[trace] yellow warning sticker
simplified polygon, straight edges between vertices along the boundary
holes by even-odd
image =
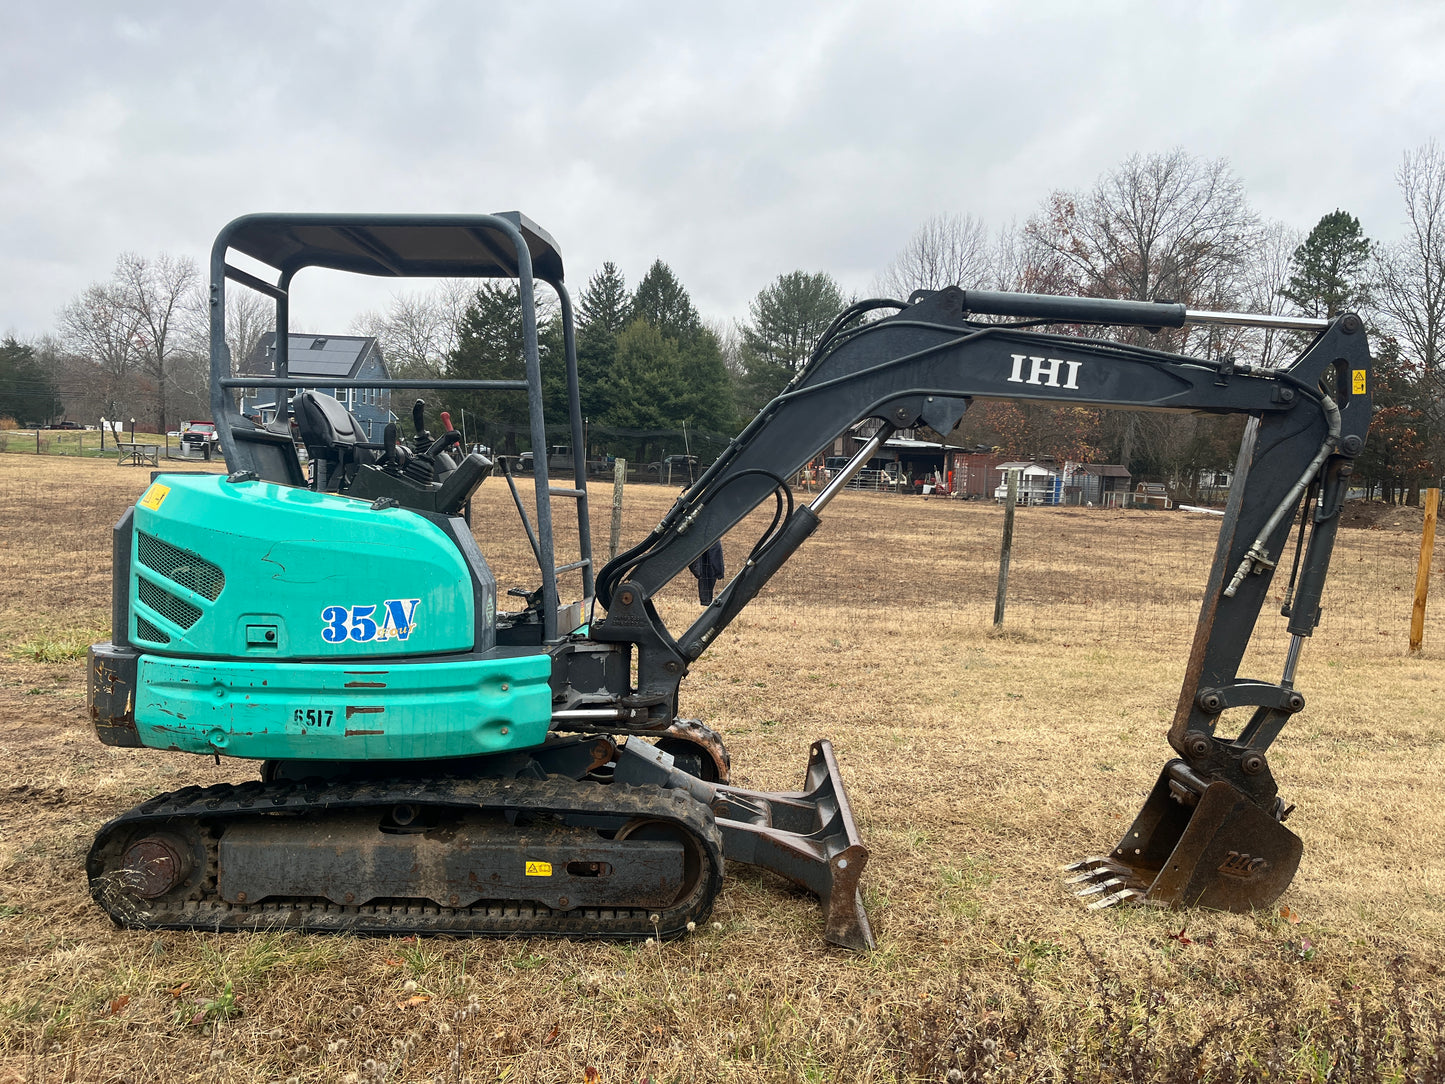
[[[139,501],[140,505],[154,511],[158,510],[170,491],[169,487],[154,482]]]
[[[1366,370],[1357,369],[1352,371],[1352,394],[1364,395],[1367,391]]]
[[[527,861],[525,869],[526,876],[531,877],[552,877],[552,863],[540,861]]]

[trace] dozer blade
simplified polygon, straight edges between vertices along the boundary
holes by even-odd
[[[823,740],[813,743],[803,789],[797,792],[771,793],[717,785],[713,808],[727,860],[762,866],[817,894],[826,912],[825,940],[858,951],[876,947],[858,886],[868,858],[868,850],[861,842],[830,742]]]
[[[1090,857],[1066,867],[1067,881],[1092,910],[1134,900],[1160,907],[1203,907],[1240,913],[1272,904],[1290,884],[1303,852],[1300,839],[1231,784],[1221,780],[1205,783],[1179,759],[1168,763],[1134,822],[1110,856]]]

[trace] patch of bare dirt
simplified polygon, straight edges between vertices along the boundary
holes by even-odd
[[[1342,511],[1341,526],[1380,531],[1392,531],[1419,535],[1423,529],[1424,513],[1423,508],[1388,504],[1382,501],[1366,500],[1354,500],[1346,503]]]

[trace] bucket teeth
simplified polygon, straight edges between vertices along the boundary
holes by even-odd
[[[1065,878],[1065,883],[1074,887],[1074,894],[1091,909],[1096,910],[1124,902],[1142,899],[1143,894],[1131,868],[1111,858],[1103,856],[1091,856],[1064,867],[1064,872],[1073,875]]]
[[[1103,856],[1094,856],[1063,866],[1063,872],[1075,874],[1065,878],[1065,884],[1080,884],[1095,880],[1103,876],[1112,875],[1122,877],[1132,876],[1132,870],[1123,864]]]
[[[1063,872],[1075,875],[1066,879],[1066,883],[1079,883],[1105,876],[1129,877],[1134,873],[1130,867],[1111,858],[1102,856],[1091,856],[1063,867]]]
[[[1126,887],[1100,899],[1091,901],[1086,904],[1088,910],[1101,910],[1119,903],[1129,902],[1143,899],[1142,894],[1134,889]]]
[[[1095,881],[1075,891],[1075,895],[1081,899],[1125,886],[1126,882],[1122,878],[1112,877],[1106,879]]]

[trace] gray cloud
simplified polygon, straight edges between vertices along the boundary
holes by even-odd
[[[736,3],[706,11],[665,3],[501,4],[356,0],[345,5],[278,2],[214,7],[158,2],[128,13],[99,2],[23,6],[5,15],[0,51],[0,328],[31,336],[52,327],[55,310],[110,268],[121,250],[205,255],[216,230],[233,216],[255,210],[525,211],[559,239],[575,288],[605,259],[616,260],[633,282],[658,255],[670,262],[705,315],[741,316],[754,293],[784,270],[827,270],[862,291],[922,221],[936,213],[969,212],[997,226],[1026,217],[1052,188],[1081,189],[1128,154],[1173,148],[1230,159],[1261,213],[1306,229],[1337,205],[1357,214],[1372,237],[1395,237],[1402,217],[1392,175],[1403,151],[1441,135],[1445,9],[1430,3],[1331,4],[963,3]],[[329,286],[299,300],[300,318],[318,327],[348,323],[353,307]]]

